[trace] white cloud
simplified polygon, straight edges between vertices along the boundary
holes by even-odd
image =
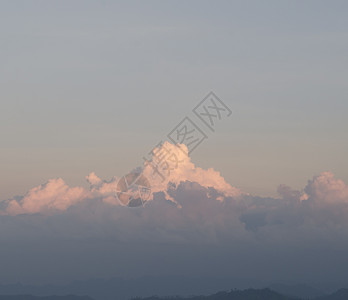
[[[348,186],[341,180],[335,178],[333,173],[329,172],[322,172],[319,176],[315,176],[312,180],[309,181],[305,189],[306,194],[309,199],[316,202],[321,203],[328,203],[326,204],[335,203],[348,203]]]

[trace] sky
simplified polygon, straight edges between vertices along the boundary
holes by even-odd
[[[7,258],[0,282],[59,282],[69,272],[71,281],[83,277],[164,273],[167,267],[177,274],[188,271],[177,266],[194,257],[191,267],[198,274],[212,267],[207,261],[210,252],[222,258],[214,263],[216,270],[232,253],[237,264],[241,254],[251,267],[248,272],[239,265],[237,275],[259,274],[274,257],[276,250],[283,254],[269,270],[269,279],[289,262],[296,262],[288,276],[308,278],[302,268],[318,267],[318,280],[326,279],[317,263],[324,257],[336,257],[330,266],[323,265],[328,271],[327,276],[346,276],[345,270],[337,270],[345,258],[341,255],[348,246],[342,239],[346,234],[347,171],[348,85],[348,38],[347,1],[79,1],[5,1],[0,2],[0,105],[1,134],[0,179],[0,239],[7,245],[0,251]],[[185,117],[193,114],[192,110],[212,90],[233,113],[216,124],[215,133],[201,125],[208,138],[192,152],[190,160],[173,179],[176,195],[171,195],[167,185],[152,182],[154,196],[141,208],[120,207],[112,196],[118,179],[143,163],[143,157]],[[136,260],[129,265],[121,260],[140,236],[146,237],[139,247],[144,248],[145,261]],[[207,230],[207,247],[200,257],[193,255],[205,241],[205,230],[199,231],[200,225]],[[63,267],[61,261],[80,263],[93,262],[81,268]],[[164,262],[174,256],[174,262],[149,268],[160,254]],[[306,257],[319,248],[324,250],[304,263],[303,252]],[[194,203],[184,212],[185,204],[190,198]],[[285,232],[290,235],[283,242],[279,242]],[[296,240],[309,244],[293,246]],[[44,265],[50,265],[50,275],[46,273]],[[34,276],[30,271],[35,265],[38,269]],[[250,247],[257,247],[261,252],[249,251]],[[119,248],[121,256],[112,256]],[[221,210],[221,202],[229,208]],[[175,255],[178,247],[184,252]],[[114,264],[107,265],[112,257]]]
[[[230,182],[251,192],[266,195],[274,195],[277,184],[288,183],[300,188],[309,177],[320,172],[330,170],[347,180],[347,142],[344,138],[347,126],[346,112],[347,108],[347,4],[343,1],[300,1],[268,2],[221,1],[216,4],[208,1],[172,2],[168,1],[132,2],[95,1],[2,1],[0,14],[1,54],[1,151],[1,199],[7,199],[53,177],[61,177],[73,184],[84,184],[84,177],[93,170],[108,180],[115,175],[120,176],[138,165],[142,157],[212,90],[233,110],[233,116],[221,124],[215,134],[194,153],[193,158],[200,165],[218,168]]]

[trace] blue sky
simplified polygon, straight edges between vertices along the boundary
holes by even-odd
[[[29,189],[52,178],[61,177],[71,185],[84,185],[84,177],[92,171],[105,179],[122,175],[140,164],[143,156],[185,116],[211,89],[233,110],[233,115],[220,124],[214,134],[193,153],[192,159],[198,166],[219,170],[229,183],[248,192],[273,196],[279,183],[285,183],[296,188],[303,188],[308,178],[323,171],[331,171],[347,182],[347,144],[348,38],[347,3],[343,1],[190,1],[174,2],[164,1],[132,2],[94,1],[2,1],[0,12],[0,49],[1,149],[0,198],[4,199],[23,194]]]

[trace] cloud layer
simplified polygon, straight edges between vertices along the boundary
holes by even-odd
[[[76,279],[80,276],[115,275],[125,272],[130,275],[164,272],[175,273],[186,272],[215,272],[243,276],[258,275],[270,278],[280,276],[297,276],[301,279],[311,275],[313,270],[317,270],[316,277],[344,276],[347,272],[339,267],[347,261],[344,254],[348,248],[348,186],[328,171],[311,178],[301,192],[284,185],[278,187],[279,198],[267,198],[248,194],[228,184],[218,172],[212,169],[205,170],[195,166],[185,154],[174,145],[165,144],[166,150],[175,153],[180,163],[163,178],[158,176],[151,165],[147,163],[142,169],[151,186],[151,194],[144,206],[133,208],[121,205],[116,196],[119,178],[115,177],[108,181],[102,180],[93,172],[86,177],[91,188],[70,187],[60,178],[51,180],[30,190],[26,195],[1,202],[0,229],[0,240],[7,243],[24,244],[29,249],[23,256],[30,257],[30,261],[41,261],[40,254],[42,242],[56,243],[60,244],[48,252],[56,255],[49,263],[54,270],[62,261],[61,252],[56,252],[67,242],[74,249],[70,263],[75,269],[67,269]],[[7,255],[12,263],[22,259],[15,252],[2,249],[0,255]],[[86,256],[87,267],[80,267],[73,264]],[[24,266],[18,268],[25,273],[22,268],[31,268],[30,263],[24,259]],[[27,246],[33,241],[40,241],[30,250]],[[97,257],[98,265],[90,262]],[[330,265],[322,262],[330,258]],[[71,259],[64,256],[65,261]]]
[[[46,183],[33,188],[24,196],[17,199],[13,199],[9,200],[3,214],[17,215],[18,214],[51,213],[55,211],[65,211],[70,207],[82,202],[92,199],[101,199],[106,203],[113,205],[118,205],[122,204],[117,198],[117,186],[119,178],[115,177],[108,181],[102,180],[93,172],[85,177],[90,186],[90,190],[86,190],[82,187],[69,187],[61,178],[51,179]],[[160,154],[170,163],[175,165],[165,165],[165,160],[158,161],[155,167],[155,159],[149,163],[144,163],[143,167],[132,172],[143,172],[144,176],[148,179],[151,187],[151,192],[149,200],[153,200],[153,195],[162,191],[170,201],[177,202],[167,192],[181,183],[187,181],[194,182],[207,189],[212,188],[222,194],[216,199],[221,200],[225,197],[239,197],[242,193],[240,190],[229,185],[219,173],[211,168],[207,170],[197,167],[191,162],[190,157],[184,152],[188,150],[184,144],[178,147],[167,142],[163,145],[155,149],[156,153]]]

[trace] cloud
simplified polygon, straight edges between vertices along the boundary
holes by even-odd
[[[176,210],[183,208],[187,214],[193,217],[199,213],[202,220],[206,219],[211,223],[214,215],[212,212],[218,207],[224,209],[218,213],[220,225],[223,219],[227,222],[233,218],[237,219],[248,230],[255,231],[268,226],[299,226],[307,222],[326,224],[331,222],[334,217],[336,222],[344,222],[348,203],[348,187],[342,180],[336,179],[332,173],[324,172],[310,180],[302,191],[294,190],[285,185],[280,185],[277,190],[281,198],[266,198],[247,194],[227,183],[220,173],[211,168],[206,170],[194,165],[188,155],[186,155],[187,149],[185,145],[176,146],[166,142],[160,147],[154,149],[155,156],[152,161],[144,163],[144,167],[131,171],[131,175],[142,173],[151,188],[151,193],[146,206],[156,213],[157,207],[168,209],[173,215],[169,219],[175,219]],[[119,178],[114,176],[110,181],[100,179],[93,171],[85,178],[90,186],[88,190],[82,187],[70,187],[60,178],[50,180],[46,183],[33,188],[25,196],[1,202],[1,215],[35,214],[39,213],[48,215],[62,213],[75,207],[80,211],[84,206],[90,209],[96,206],[121,217],[116,211],[120,211],[120,202],[117,196],[118,184],[127,177]],[[164,206],[153,200],[160,199],[166,202]],[[330,212],[325,215],[323,206]],[[156,161],[156,157],[167,158]],[[110,210],[110,206],[116,206],[115,210]],[[168,211],[162,211],[163,215],[168,215]],[[137,187],[130,192],[137,192]],[[175,209],[173,214],[172,204]],[[126,215],[125,210],[121,212]],[[169,165],[164,163],[169,161]]]
[[[346,231],[348,224],[348,187],[342,180],[336,179],[334,175],[330,172],[323,172],[309,180],[303,191],[294,190],[285,185],[280,185],[277,190],[281,197],[280,199],[272,198],[267,198],[251,197],[250,203],[241,215],[240,219],[245,224],[247,229],[254,231],[260,229],[264,229],[270,226],[286,229],[300,228],[302,231],[304,227],[315,229],[321,228],[330,228],[334,230]]]
[[[324,203],[328,204],[333,203],[348,203],[348,186],[341,180],[335,178],[333,173],[329,172],[322,172],[319,176],[315,176],[312,180],[309,181],[305,189],[306,194],[308,199],[317,203]]]
[[[236,197],[241,195],[243,193],[237,188],[233,187],[227,183],[220,173],[211,168],[205,170],[199,167],[197,167],[192,163],[190,158],[187,154],[187,147],[183,145],[178,146],[165,142],[162,147],[158,147],[153,150],[157,155],[163,157],[165,154],[169,162],[168,168],[173,168],[170,170],[161,172],[163,178],[158,174],[153,164],[145,164],[144,171],[145,176],[150,179],[152,192],[157,192],[166,191],[169,183],[177,185],[181,182],[189,181],[197,183],[201,186],[207,188],[213,188],[227,197]],[[157,159],[152,159],[155,164]]]
[[[7,213],[11,215],[22,214],[26,213],[29,214],[34,214],[39,212],[58,211],[63,211],[75,204],[82,201],[88,197],[88,193],[81,187],[70,187],[60,178],[55,179],[51,179],[46,183],[33,188],[24,196],[18,200],[13,199],[9,201],[6,210]]]
[[[6,208],[1,213],[13,215],[22,214],[47,213],[53,213],[59,211],[65,211],[70,207],[82,202],[86,202],[90,199],[101,199],[104,203],[117,206],[121,204],[115,195],[118,189],[117,185],[119,181],[118,177],[114,177],[109,181],[103,180],[97,176],[93,171],[85,178],[90,186],[89,191],[81,187],[69,187],[61,178],[55,179],[51,179],[46,183],[33,188],[24,196],[19,199],[13,199],[7,202]],[[236,197],[242,195],[242,192],[238,189],[229,185],[219,173],[211,168],[207,170],[197,167],[192,163],[190,157],[184,152],[187,151],[186,145],[176,146],[167,142],[153,151],[159,155],[165,155],[168,162],[175,158],[175,169],[170,166],[166,171],[165,160],[161,160],[157,167],[162,169],[154,169],[155,158],[149,163],[144,163],[144,166],[132,171],[131,174],[135,172],[142,172],[148,181],[151,188],[151,192],[149,200],[153,200],[153,195],[157,193],[162,192],[166,195],[167,199],[176,204],[176,200],[170,195],[169,191],[183,182],[187,181],[194,182],[207,189],[212,188],[221,195],[216,198],[222,202],[224,197]]]
[[[92,186],[96,186],[101,185],[99,184],[103,181],[93,172],[91,172],[87,177],[86,175],[86,179],[88,183]]]
[[[248,194],[227,183],[218,171],[211,169],[206,170],[194,165],[184,153],[174,145],[165,144],[165,152],[177,155],[178,168],[166,173],[164,179],[154,172],[153,165],[146,163],[143,168],[134,170],[132,174],[142,170],[151,186],[151,196],[144,206],[133,208],[121,205],[115,194],[118,188],[119,177],[103,180],[92,172],[86,178],[90,188],[68,186],[62,179],[53,179],[32,189],[26,195],[0,203],[0,240],[7,245],[14,243],[15,249],[23,249],[25,257],[35,261],[41,261],[40,253],[46,253],[41,247],[48,249],[47,244],[54,243],[55,248],[49,250],[52,256],[51,269],[59,268],[62,264],[76,266],[68,271],[77,276],[105,276],[106,269],[112,276],[129,270],[128,276],[138,276],[138,272],[189,273],[234,272],[239,276],[261,275],[266,276],[265,271],[279,275],[298,274],[311,276],[313,270],[320,271],[320,262],[330,257],[332,266],[324,265],[328,276],[348,275],[345,270],[337,271],[342,264],[343,254],[348,251],[348,216],[347,185],[329,172],[322,173],[308,181],[303,190],[295,190],[285,185],[278,186],[279,197],[263,197]],[[6,252],[8,248],[0,250],[0,255],[11,257],[10,262],[24,261],[16,251]],[[65,247],[68,254],[72,248],[75,255],[60,257],[60,250]],[[340,249],[341,255],[335,255],[333,249]],[[31,250],[24,251],[29,244]],[[92,269],[90,262],[95,261]],[[34,267],[28,265],[26,269]]]

